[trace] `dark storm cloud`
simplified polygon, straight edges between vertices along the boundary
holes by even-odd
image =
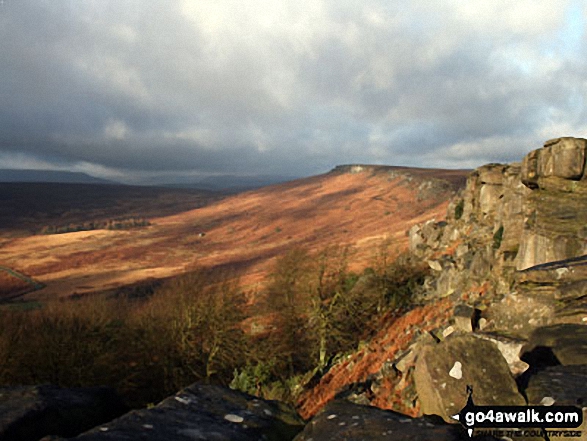
[[[584,26],[585,8],[582,1],[522,1],[518,2],[450,1],[434,4],[421,0],[398,6],[375,0],[359,2],[303,1],[274,2],[266,0],[197,2],[183,1],[5,0],[0,9],[0,70],[0,161],[4,166],[77,168],[103,175],[198,172],[215,173],[307,174],[319,172],[344,161],[451,167],[472,167],[488,161],[513,161],[551,136],[587,136]]]

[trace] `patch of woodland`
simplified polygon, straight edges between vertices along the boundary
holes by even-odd
[[[66,225],[58,225],[44,226],[39,233],[43,234],[61,234],[73,232],[98,230],[102,229],[109,230],[121,230],[138,228],[150,226],[151,222],[144,218],[122,218],[120,219],[111,219],[103,221],[96,221],[76,223],[70,223]]]

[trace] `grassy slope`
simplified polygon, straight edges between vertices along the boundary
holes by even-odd
[[[368,167],[362,173],[352,173],[342,170],[231,196],[206,205],[207,199],[195,199],[203,206],[185,212],[156,218],[150,217],[158,210],[162,215],[177,207],[178,199],[168,200],[164,192],[155,198],[149,217],[153,225],[146,228],[123,231],[91,231],[48,236],[32,236],[6,240],[0,246],[0,263],[24,272],[47,285],[44,289],[28,296],[52,297],[103,290],[148,279],[173,276],[194,267],[225,267],[247,274],[243,282],[253,287],[262,281],[274,257],[293,246],[302,245],[317,249],[332,244],[350,245],[356,250],[351,260],[356,268],[367,266],[381,241],[390,239],[398,249],[407,245],[405,231],[414,224],[432,218],[444,218],[448,199],[455,186],[463,184],[466,172],[385,167]],[[79,201],[92,200],[97,206],[72,207],[61,217],[99,215],[109,199],[105,196],[99,203],[83,193]],[[145,206],[127,201],[133,198],[114,195],[115,199],[107,211],[111,214],[116,206],[125,214]],[[40,211],[53,213],[52,203],[45,201]],[[38,222],[38,214],[33,210],[25,215]]]

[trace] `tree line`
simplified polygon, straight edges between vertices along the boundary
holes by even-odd
[[[71,232],[88,231],[101,229],[114,230],[129,229],[150,226],[151,222],[144,218],[124,218],[122,219],[111,219],[103,221],[93,221],[78,223],[70,223],[66,225],[57,225],[45,226],[40,230],[41,234],[62,234]]]

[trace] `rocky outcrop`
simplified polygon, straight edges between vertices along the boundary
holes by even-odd
[[[470,175],[465,190],[450,204],[446,221],[414,226],[410,231],[410,250],[425,260],[437,275],[430,278],[422,300],[456,294],[468,303],[483,310],[510,295],[503,306],[504,311],[514,305],[532,312],[535,323],[520,332],[526,335],[535,327],[557,322],[552,316],[552,297],[540,298],[547,290],[531,285],[532,271],[536,271],[538,265],[555,262],[563,262],[551,279],[553,287],[577,297],[583,290],[583,273],[577,276],[577,285],[562,287],[559,280],[564,271],[578,272],[578,264],[569,261],[587,254],[587,179],[585,171],[587,140],[572,138],[559,138],[546,142],[543,148],[529,153],[520,164],[490,164],[479,168]],[[510,332],[517,330],[505,322],[500,325]],[[494,310],[491,319],[503,316],[502,311]]]
[[[261,439],[271,441],[290,441],[303,427],[303,422],[293,410],[280,403],[267,401],[236,391],[218,386],[194,384],[166,399],[153,408],[133,411],[109,423],[101,425],[75,438],[80,441],[133,440],[158,440],[181,441],[200,440],[231,441],[256,441]]]
[[[456,381],[450,373],[464,375],[464,363],[453,355],[453,350],[443,349],[454,331],[470,332],[468,339],[482,339],[493,347],[488,353],[501,353],[499,364],[505,359],[512,375],[517,376],[519,389],[533,403],[542,395],[550,393],[545,389],[549,380],[556,383],[561,373],[574,369],[565,387],[585,381],[587,361],[587,177],[586,169],[587,140],[572,138],[559,138],[545,142],[544,147],[528,154],[520,164],[490,164],[479,168],[470,175],[465,190],[452,201],[445,221],[414,226],[409,232],[411,251],[427,262],[433,272],[419,301],[428,302],[431,298],[450,297],[457,305],[449,326],[435,335],[447,339],[434,349],[420,350],[416,355],[416,385],[423,412],[441,415],[446,419],[464,397],[464,390],[459,396],[447,391]],[[472,370],[481,369],[486,362],[481,353],[466,360]],[[550,395],[564,396],[563,402],[582,400],[581,392],[565,395],[555,387]],[[510,383],[498,389],[504,395],[497,400],[503,405],[509,392],[514,391]],[[493,381],[482,372],[477,382]],[[465,311],[463,305],[476,310],[476,316]],[[475,389],[476,404],[481,392]],[[466,353],[456,357],[466,359]]]
[[[95,426],[111,420],[119,416],[128,410],[112,389],[106,388],[72,388],[68,389],[45,385],[40,386],[5,387],[0,388],[0,439],[4,441],[29,441],[37,440],[47,435],[56,435],[66,437],[72,437]]]
[[[579,181],[585,177],[585,168],[587,144],[587,140],[568,137],[563,137],[550,140],[545,143],[543,149],[533,151],[525,157],[522,166],[522,182],[530,188],[546,188],[559,179],[574,181]]]

